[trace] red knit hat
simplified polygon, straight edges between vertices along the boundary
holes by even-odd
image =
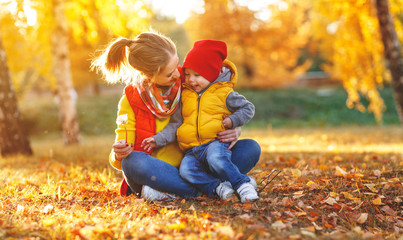
[[[227,56],[227,48],[226,43],[222,41],[210,40],[200,40],[195,42],[193,47],[186,56],[183,64],[183,68],[190,68],[198,73],[212,83],[218,77],[223,63]]]

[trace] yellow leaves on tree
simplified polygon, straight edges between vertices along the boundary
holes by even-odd
[[[90,65],[89,57],[101,46],[105,45],[113,38],[120,36],[131,38],[138,34],[141,31],[148,30],[149,14],[149,9],[144,5],[142,1],[137,1],[134,3],[131,1],[116,1],[112,0],[100,1],[101,0],[93,1],[84,0],[82,1],[71,1],[67,6],[66,16],[69,22],[72,39],[71,46],[71,57],[74,85],[78,87],[84,87],[90,84],[96,86],[98,78],[95,73],[89,71]]]
[[[0,12],[0,19],[1,23],[0,30],[3,36],[3,41],[8,58],[8,62],[16,91],[20,95],[33,88],[43,90],[56,89],[56,83],[52,71],[52,53],[50,40],[55,22],[51,13],[52,0],[33,0],[31,1],[8,1],[1,3]],[[110,39],[118,36],[133,37],[141,31],[148,30],[149,8],[141,1],[116,1],[112,0],[100,1],[81,0],[66,2],[65,16],[66,15],[69,34],[70,59],[74,85],[79,87],[87,85],[97,78],[95,73],[89,72],[90,58],[96,49],[110,41]]]
[[[185,26],[193,41],[199,39],[207,38],[223,40],[227,42],[229,51],[228,58],[236,63],[240,74],[239,86],[258,88],[282,85],[289,83],[295,79],[297,74],[306,71],[310,64],[308,62],[301,64],[298,61],[301,54],[299,50],[307,44],[310,32],[306,12],[310,4],[303,1],[296,1],[288,0],[264,6],[261,10],[253,10],[234,1],[228,0],[215,1],[211,0],[204,0],[204,13],[200,14],[196,14],[187,21]],[[267,18],[256,16],[270,16]]]
[[[148,22],[147,18],[149,10],[141,0],[134,3],[131,1],[98,0],[94,1],[83,0],[81,1],[77,1],[69,2],[66,13],[67,18],[71,26],[72,35],[76,44],[88,44],[98,48],[100,44],[104,44],[110,41],[102,38],[106,36],[112,37],[119,36],[124,36],[129,38],[133,37],[141,31],[146,30],[146,26]]]
[[[316,0],[311,11],[311,18],[313,21],[313,31],[316,39],[321,43],[320,47],[322,56],[330,63],[324,67],[326,71],[330,72],[334,78],[341,79],[348,94],[348,98],[346,103],[349,108],[355,108],[362,112],[367,110],[375,115],[378,122],[382,121],[382,113],[385,107],[383,101],[378,92],[377,88],[382,86],[384,82],[390,82],[391,78],[389,73],[386,69],[384,63],[384,56],[383,49],[375,6],[373,1],[354,1],[344,0],[338,1]],[[392,6],[392,12],[398,13],[403,11],[403,0],[390,1]],[[360,93],[364,95],[369,102],[367,109],[361,102],[361,98]],[[401,28],[401,22],[395,20],[397,31]],[[401,42],[403,38],[402,33],[400,35]]]
[[[7,54],[7,58],[14,88],[15,88],[17,95],[21,95],[34,87],[39,90],[55,86],[55,82],[51,75],[51,53],[49,41],[44,41],[50,34],[49,21],[45,21],[42,17],[51,15],[49,10],[44,12],[44,5],[50,5],[47,3],[34,5],[30,2],[24,1],[10,1],[1,4],[0,9],[0,30],[5,50]],[[41,78],[45,78],[49,81],[37,81]],[[41,25],[37,25],[40,21]],[[43,15],[38,13],[39,12],[43,13]]]

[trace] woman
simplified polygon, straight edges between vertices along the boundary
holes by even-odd
[[[143,139],[150,137],[162,130],[169,122],[170,118],[180,103],[181,83],[179,63],[175,44],[168,38],[160,34],[145,31],[132,40],[121,38],[113,42],[99,58],[94,61],[92,67],[102,71],[108,82],[115,83],[121,80],[127,85],[118,107],[118,116],[128,116],[124,124],[118,124],[116,131],[116,138],[109,159],[112,166],[123,172],[124,178],[121,188],[121,194],[126,195],[133,193],[140,195],[148,200],[159,200],[167,198],[174,198],[174,194],[184,197],[195,197],[199,195],[196,188],[181,178],[178,170],[183,154],[179,149],[176,142],[170,144],[154,151],[147,151],[141,147]],[[248,139],[237,141],[241,129],[229,129],[218,134],[217,139],[224,142],[231,142],[232,152],[232,161],[244,175],[255,166],[260,156],[260,147],[254,140]]]

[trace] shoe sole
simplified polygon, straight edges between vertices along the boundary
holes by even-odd
[[[244,203],[248,201],[249,202],[254,202],[258,200],[260,198],[258,197],[250,199],[245,199],[245,200],[240,202]]]
[[[226,200],[230,198],[234,195],[234,192],[230,193],[226,195],[222,198],[220,199],[222,200]]]

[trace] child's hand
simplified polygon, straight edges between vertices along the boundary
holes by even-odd
[[[145,149],[148,152],[152,150],[156,147],[156,142],[154,138],[152,137],[151,137],[144,139],[142,142],[141,147]]]
[[[233,128],[233,124],[231,119],[228,117],[224,115],[223,116],[223,122],[222,122],[224,127],[227,129],[231,129]]]

